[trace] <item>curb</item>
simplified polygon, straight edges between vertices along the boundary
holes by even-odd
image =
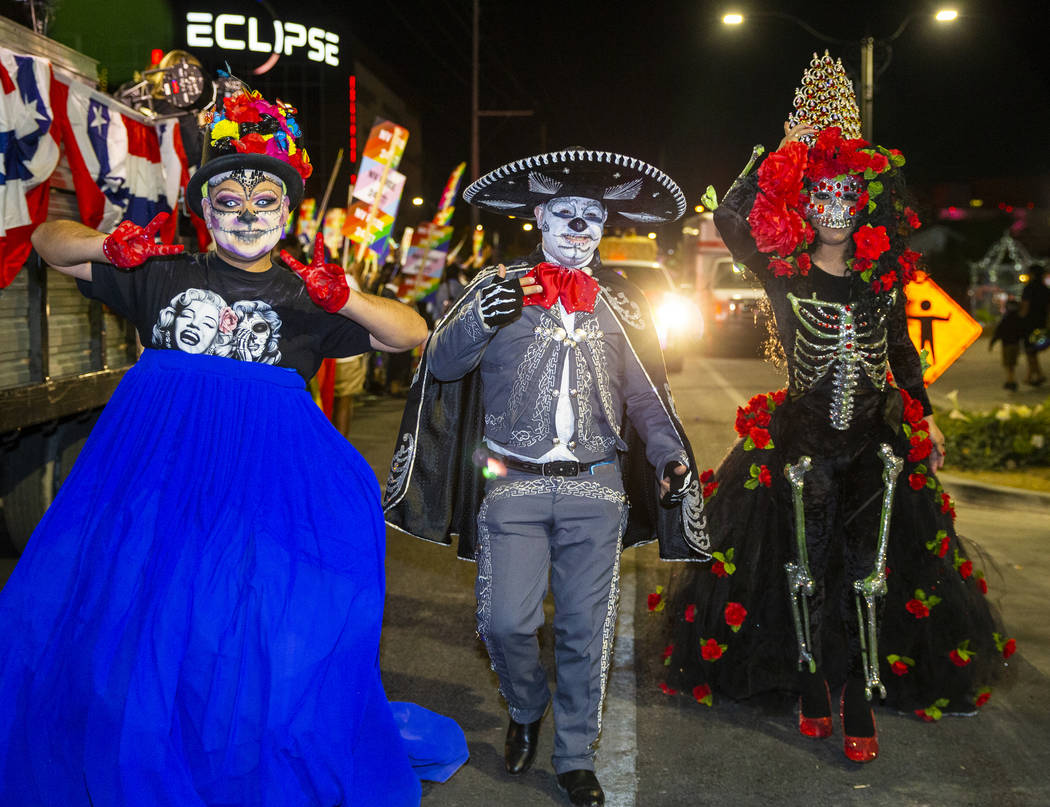
[[[1050,494],[979,482],[967,478],[939,472],[937,476],[956,501],[992,507],[997,507],[1050,514]]]

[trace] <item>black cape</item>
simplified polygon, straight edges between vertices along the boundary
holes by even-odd
[[[484,479],[474,457],[476,450],[484,447],[484,418],[480,373],[477,368],[456,381],[440,382],[428,371],[426,348],[411,386],[383,499],[386,523],[414,536],[448,546],[458,534],[458,556],[473,561],[476,542],[476,516],[484,496]],[[675,409],[659,343],[648,304],[640,290],[620,275],[593,265],[600,289],[597,305],[606,305],[619,324],[686,450],[693,476],[686,498],[680,507],[661,507],[656,472],[646,458],[644,441],[626,416],[622,416],[622,437],[628,448],[620,457],[630,512],[623,547],[658,541],[661,559],[700,561],[710,558],[701,486],[691,446]],[[489,266],[473,280],[437,326],[435,333],[455,320],[462,307],[472,303],[477,288],[498,270]],[[539,251],[508,266],[508,272],[530,268],[544,259]]]

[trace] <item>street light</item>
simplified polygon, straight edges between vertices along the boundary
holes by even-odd
[[[892,55],[892,43],[901,36],[912,20],[923,14],[920,10],[907,15],[894,33],[885,39],[879,40],[869,36],[860,39],[860,92],[859,103],[861,120],[862,138],[873,143],[873,112],[875,80],[888,68]],[[788,20],[822,42],[843,46],[854,45],[856,41],[832,37],[818,31],[802,19],[786,12],[774,11],[762,11],[750,15],[757,18],[772,17]],[[955,8],[945,7],[937,10],[932,19],[940,23],[949,23],[958,19],[958,12]],[[876,43],[887,50],[887,58],[877,74],[874,69]],[[744,20],[744,16],[737,12],[729,12],[722,17],[723,25],[740,25]]]

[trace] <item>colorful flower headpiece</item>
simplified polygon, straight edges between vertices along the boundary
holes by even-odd
[[[221,104],[201,115],[200,122],[205,140],[201,166],[190,179],[186,194],[187,204],[201,216],[201,201],[206,192],[206,181],[217,174],[237,168],[254,168],[274,174],[282,179],[293,206],[302,199],[304,182],[312,173],[313,168],[306,151],[301,144],[302,133],[294,116],[298,113],[295,108],[278,100],[271,104],[258,91],[246,90],[225,98]]]
[[[760,251],[770,255],[769,268],[777,276],[807,275],[812,263],[808,250],[816,235],[804,212],[809,200],[806,188],[821,180],[854,177],[860,180],[863,188],[856,203],[856,214],[868,220],[879,218],[878,211],[892,206],[894,221],[903,221],[904,230],[920,227],[919,219],[889,188],[897,182],[900,168],[906,161],[899,151],[871,145],[862,139],[845,139],[836,126],[820,130],[811,148],[794,140],[767,156],[758,169],[758,193],[749,217],[751,232]],[[905,248],[898,257],[896,266],[887,266],[882,258],[891,248],[891,240],[885,226],[863,223],[854,230],[854,257],[847,262],[877,291],[888,291],[899,282],[907,282],[915,276],[919,255]]]

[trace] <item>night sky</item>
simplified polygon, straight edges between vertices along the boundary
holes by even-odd
[[[675,0],[636,3],[554,2],[510,3],[481,0],[481,109],[534,109],[529,118],[483,118],[481,124],[481,171],[542,150],[577,145],[622,151],[658,164],[680,182],[692,206],[709,183],[722,192],[745,162],[755,142],[775,148],[802,72],[815,49],[840,56],[855,79],[859,66],[859,40],[866,34],[886,40],[913,10],[927,8],[932,13],[916,16],[890,50],[877,49],[876,71],[886,66],[875,88],[875,141],[904,151],[912,185],[1050,174],[1050,73],[1046,35],[1050,27],[1050,5],[1044,0],[1011,3],[968,0],[957,5],[961,18],[946,26],[931,21],[933,7],[916,2],[745,2],[732,7],[746,13],[773,10],[792,13],[826,35],[848,41],[843,45],[826,45],[786,19],[754,18],[732,29],[719,22],[729,3]],[[458,160],[469,159],[472,0],[378,3],[379,15],[355,8],[349,20],[376,51],[398,68],[409,83],[428,88],[422,101],[424,148],[436,177]],[[1050,199],[1036,199],[1038,206],[1050,207]]]

